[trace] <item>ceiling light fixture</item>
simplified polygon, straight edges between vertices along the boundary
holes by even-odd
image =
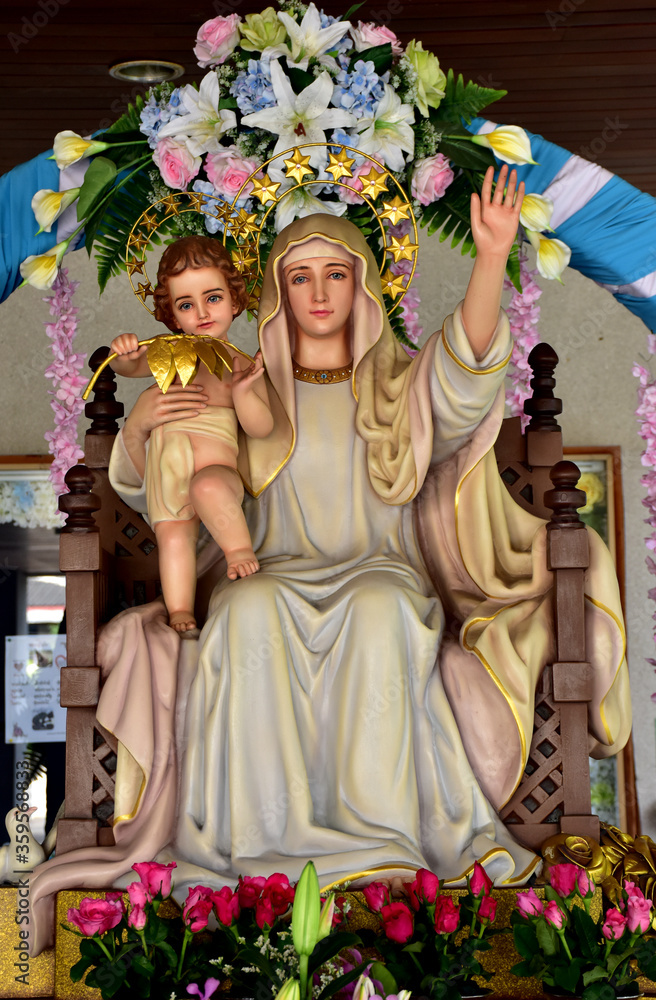
[[[176,62],[165,60],[155,60],[142,59],[119,62],[112,65],[109,70],[110,75],[114,78],[119,80],[150,85],[176,79],[184,74],[185,70],[184,66]]]

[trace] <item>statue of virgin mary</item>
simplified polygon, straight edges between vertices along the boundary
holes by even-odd
[[[376,261],[359,230],[343,219],[314,215],[294,222],[277,237],[268,259],[259,310],[259,336],[276,421],[268,439],[240,441],[239,470],[249,494],[245,513],[262,571],[251,577],[217,583],[199,641],[183,641],[167,626],[162,605],[128,610],[106,627],[99,647],[105,677],[97,719],[120,740],[114,848],[86,849],[56,858],[40,871],[31,890],[37,913],[47,894],[64,885],[125,884],[134,861],[176,860],[176,891],[201,882],[216,888],[244,877],[283,871],[294,881],[308,859],[314,860],[322,884],[410,874],[422,866],[457,885],[479,860],[498,886],[526,882],[539,860],[516,842],[497,815],[523,774],[533,727],[533,696],[540,670],[554,653],[544,523],[515,506],[499,478],[491,451],[503,412],[502,382],[512,343],[503,312],[486,353],[477,358],[469,344],[459,306],[413,360],[396,341],[387,318]],[[589,715],[591,752],[605,756],[621,748],[631,726],[617,584],[594,535],[589,580],[589,630],[595,692]],[[354,292],[350,315],[352,362],[334,370],[302,368],[295,356],[295,326],[285,276],[299,262],[319,259],[352,270]],[[145,510],[141,479],[119,437],[110,472],[114,485],[134,508]]]

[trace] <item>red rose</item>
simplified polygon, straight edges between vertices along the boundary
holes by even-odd
[[[212,899],[217,918],[222,925],[229,926],[240,916],[240,909],[238,893],[232,891],[229,887],[225,886],[220,891],[212,893]]]
[[[266,878],[262,876],[254,877],[245,876],[247,877],[240,877],[237,891],[240,906],[244,909],[254,908],[264,886],[266,882]]]
[[[460,913],[460,907],[455,905],[450,896],[438,896],[436,900],[435,921],[435,929],[437,933],[446,934],[452,933],[458,929]]]
[[[549,872],[550,881],[551,885],[561,897],[566,898],[576,890],[580,870],[578,866],[570,863],[566,863],[553,866]]]
[[[213,907],[212,890],[206,887],[197,886],[189,889],[189,893],[183,907],[182,915],[185,923],[194,934],[203,929],[207,926],[209,915]]]
[[[256,921],[261,930],[267,924],[271,926],[276,917],[286,912],[293,902],[295,890],[290,884],[286,876],[279,872],[267,878],[263,887],[260,898],[256,903]]]
[[[390,902],[389,891],[389,887],[383,883],[377,882],[373,882],[364,887],[362,891],[368,906],[374,912],[380,912],[383,906]]]
[[[171,892],[171,884],[172,870],[177,867],[176,863],[172,862],[166,865],[154,862],[150,863],[145,862],[141,863],[135,863],[132,867],[138,874],[141,881],[145,887],[151,900],[160,892],[164,899],[169,896]]]
[[[81,900],[79,909],[70,908],[67,913],[67,921],[78,927],[82,934],[89,937],[97,934],[101,935],[113,928],[120,922],[124,911],[122,900],[110,899],[94,899],[87,897]]]
[[[493,884],[482,865],[477,860],[474,865],[474,869],[470,879],[470,889],[474,896],[478,898],[482,895],[488,896]]]
[[[490,895],[486,895],[482,898],[478,912],[478,916],[482,923],[486,924],[494,922],[496,916],[497,902]]]
[[[406,943],[412,935],[413,931],[413,914],[407,905],[402,902],[394,902],[383,906],[380,911],[381,916],[385,933],[388,938],[399,943]]]
[[[439,878],[427,869],[419,869],[413,882],[407,886],[411,906],[416,910],[419,910],[421,903],[433,904],[439,891]]]

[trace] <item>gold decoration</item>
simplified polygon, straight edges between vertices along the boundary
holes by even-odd
[[[332,384],[350,379],[353,370],[352,366],[352,362],[347,365],[340,368],[330,370],[326,369],[317,370],[309,369],[299,365],[296,361],[292,360],[293,374],[294,378],[299,381],[325,385]]]
[[[389,245],[387,248],[387,252],[393,255],[395,263],[401,260],[411,260],[413,256],[418,250],[418,244],[411,243],[409,235],[405,235],[399,239],[395,236],[391,236]]]
[[[547,840],[542,847],[542,854],[545,862],[543,872],[545,876],[553,865],[564,863],[572,863],[585,870],[597,885],[602,885],[611,874],[611,865],[602,848],[595,840],[589,837],[561,834],[557,834]]]
[[[387,190],[387,177],[385,171],[377,169],[374,165],[371,169],[368,174],[362,174],[359,178],[362,184],[362,194],[370,198],[375,201],[378,196]]]
[[[198,369],[198,356],[195,344],[185,337],[172,343],[171,347],[176,370],[178,374],[183,387],[192,381]]]
[[[162,392],[165,394],[175,378],[176,370],[172,352],[170,344],[166,340],[157,338],[149,347],[146,355],[148,364],[157,384]]]
[[[234,264],[238,271],[243,274],[250,272],[257,263],[257,256],[253,248],[250,245],[246,244],[230,253]]]
[[[258,217],[256,213],[249,214],[242,207],[237,214],[236,219],[236,224],[246,236],[254,235],[259,233],[259,228]],[[235,225],[234,221],[229,224],[233,229]]]
[[[389,219],[392,225],[396,225],[401,221],[408,218],[410,209],[408,203],[404,203],[400,197],[395,196],[392,200],[383,202],[383,210],[379,212],[381,217]]]
[[[128,240],[128,247],[139,252],[143,250],[148,246],[149,240],[142,235],[139,235],[132,232]]]
[[[355,158],[349,158],[343,146],[340,153],[336,155],[329,151],[329,164],[326,168],[326,172],[331,173],[335,182],[344,177],[352,177],[353,175],[351,168],[355,162]]]
[[[127,271],[130,276],[135,273],[143,274],[143,269],[146,263],[145,259],[140,260],[133,258],[127,262]]]
[[[383,293],[389,296],[394,300],[401,294],[405,292],[406,288],[403,283],[405,275],[394,275],[389,269],[381,278]]]
[[[206,203],[206,196],[202,193],[190,192],[188,193],[190,210],[195,210],[201,213]]]
[[[167,218],[171,216],[176,216],[180,214],[180,206],[178,202],[178,194],[172,194],[162,199],[159,203],[165,211]]]
[[[267,173],[265,172],[262,178],[252,177],[252,195],[258,198],[263,206],[270,202],[276,203],[276,193],[281,184],[280,182],[273,182]]]
[[[144,303],[147,296],[153,296],[154,292],[153,288],[149,281],[145,283],[143,282],[138,282],[138,287],[135,294],[139,296]]]
[[[309,166],[310,160],[310,156],[303,156],[299,148],[296,147],[291,158],[286,159],[283,161],[286,168],[286,177],[290,178],[300,184],[306,175],[315,176],[313,168]]]

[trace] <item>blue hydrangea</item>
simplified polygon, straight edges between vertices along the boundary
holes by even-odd
[[[215,198],[220,202],[225,202],[209,181],[195,180],[191,189],[196,192],[202,193]],[[203,212],[205,220],[205,225],[208,232],[213,235],[219,232],[223,232],[223,223],[212,215]],[[212,202],[207,207],[207,212],[214,211]],[[218,209],[218,204],[214,203]]]
[[[338,58],[353,48],[353,42],[347,31],[343,38],[329,51],[336,53]],[[326,14],[320,10],[321,29],[331,26],[341,19]]]
[[[248,69],[240,71],[231,87],[230,91],[237,101],[238,107],[243,115],[257,112],[273,106],[276,102],[271,82],[270,62],[250,59],[248,63]]]
[[[157,100],[153,93],[142,108],[140,131],[147,137],[150,148],[155,149],[157,142],[157,136],[160,129],[163,125],[167,124],[174,118],[187,113],[180,101],[180,89],[176,88],[167,99]]]
[[[344,68],[337,75],[331,103],[337,107],[349,111],[358,118],[372,116],[378,104],[384,95],[384,86],[389,80],[389,71],[382,76],[376,74],[373,61],[358,60],[350,73]]]

